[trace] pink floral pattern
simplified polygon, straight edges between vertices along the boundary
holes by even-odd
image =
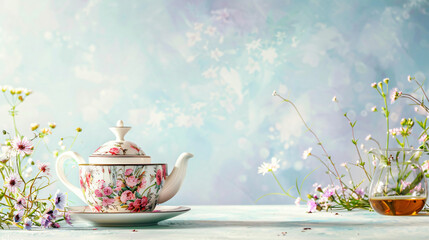
[[[160,191],[164,183],[166,169],[164,164],[155,164],[153,165],[122,166],[120,165],[104,166],[90,165],[80,166],[80,183],[85,197],[92,210],[98,212],[142,212],[151,211],[155,208]]]
[[[114,156],[119,155],[143,155],[141,156],[147,155],[138,146],[131,142],[126,141],[122,142],[110,141],[97,148],[93,154],[94,155],[110,155]]]

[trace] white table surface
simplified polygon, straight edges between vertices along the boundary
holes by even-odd
[[[235,206],[191,206],[191,211],[172,219],[161,222],[157,226],[137,227],[95,227],[84,221],[74,221],[74,227],[64,227],[60,229],[27,231],[15,229],[5,230],[0,230],[0,239],[9,239],[13,240],[24,239],[98,239],[185,239],[402,239],[406,240],[417,239],[429,239],[429,215],[423,214],[416,216],[382,216],[374,212],[362,211],[358,210],[349,212],[345,211],[306,213],[306,207],[298,207],[291,205],[256,205],[246,206],[239,205]]]

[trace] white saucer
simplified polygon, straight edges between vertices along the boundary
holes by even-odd
[[[157,206],[153,212],[131,213],[104,213],[92,212],[88,206],[77,206],[75,207],[70,207],[70,214],[74,217],[80,218],[80,219],[92,222],[94,225],[101,226],[139,226],[154,225],[161,221],[177,216],[186,212],[190,210],[190,207],[174,206]]]

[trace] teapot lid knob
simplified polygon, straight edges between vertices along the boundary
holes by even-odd
[[[122,120],[118,120],[116,126],[117,127],[113,127],[109,128],[114,134],[116,137],[116,141],[125,141],[124,138],[124,137],[131,128],[131,127],[124,126],[124,124]]]

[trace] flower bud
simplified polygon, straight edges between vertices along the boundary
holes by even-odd
[[[1,88],[2,92],[6,92],[8,88],[8,86],[2,86]]]
[[[77,128],[76,129],[77,132],[82,132],[82,128],[79,127]]]
[[[24,101],[24,100],[22,96],[21,95],[17,98],[22,102]]]
[[[411,82],[413,79],[409,74],[407,80],[408,78],[408,82]]]
[[[371,84],[372,89],[373,88],[377,88],[377,82],[376,84],[375,82]]]
[[[17,91],[13,88],[9,88],[11,89],[9,90],[12,95],[14,95],[16,92]]]
[[[16,90],[16,94],[21,94],[23,92],[22,88],[17,88]]]
[[[34,131],[39,128],[40,125],[37,123],[32,123],[30,126],[31,130]]]
[[[51,122],[48,123],[48,124],[50,128],[54,129],[56,126],[56,124]]]
[[[58,157],[59,154],[58,150],[55,150],[53,153],[54,158],[55,157]]]
[[[2,131],[3,135],[6,135],[8,133],[6,132],[8,131],[4,130]]]
[[[335,95],[332,99],[333,102],[337,102],[337,97]]]
[[[378,85],[378,87],[382,88],[382,82],[379,82]]]
[[[385,78],[384,80],[383,78],[383,82],[386,84],[388,84],[389,80],[389,78]]]
[[[404,118],[402,118],[400,122],[400,123],[403,127],[407,122],[408,121]]]
[[[31,94],[32,94],[32,90],[26,89],[25,88],[24,93],[27,97],[28,96]]]
[[[273,96],[277,96],[277,92],[274,90],[272,94]]]
[[[377,112],[378,110],[376,106],[373,106],[371,109],[372,112]]]

